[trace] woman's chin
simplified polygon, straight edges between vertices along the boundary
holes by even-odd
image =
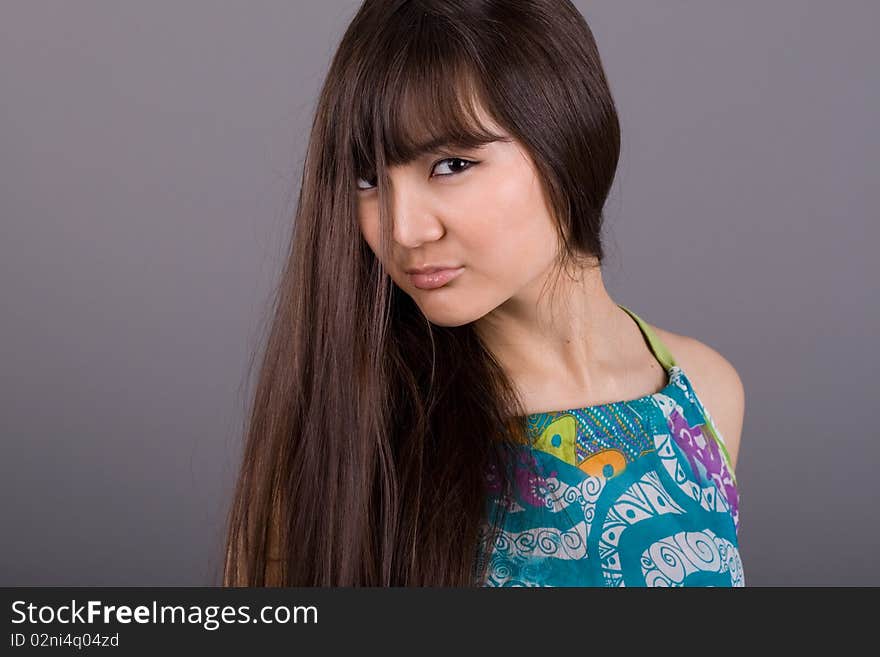
[[[466,312],[461,303],[455,304],[445,305],[417,298],[416,301],[426,318],[434,325],[446,327],[456,327],[465,325],[475,320],[471,313]]]

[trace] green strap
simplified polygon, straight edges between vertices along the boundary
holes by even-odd
[[[646,338],[655,356],[667,370],[675,364],[674,358],[669,350],[647,323],[643,320],[631,310],[620,304],[616,304],[621,308],[627,312],[638,324]],[[736,476],[730,461],[730,456],[725,444],[718,434],[711,420],[706,416],[705,428],[723,453],[725,459],[728,466],[733,484],[737,485]]]
[[[675,361],[670,351],[649,325],[630,309],[620,304],[616,304],[621,308],[627,312],[638,324],[648,342],[651,349],[655,356],[666,370],[675,365]]]

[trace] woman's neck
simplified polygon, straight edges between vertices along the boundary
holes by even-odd
[[[546,282],[546,275],[533,281],[512,298],[476,322],[476,331],[517,387],[528,413],[549,410],[559,410],[636,397],[662,386],[665,374],[650,352],[636,323],[610,296],[605,288],[600,266],[580,270],[577,278],[561,274],[554,291],[549,288],[543,297],[540,293]]]

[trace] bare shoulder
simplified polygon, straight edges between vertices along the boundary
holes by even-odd
[[[723,440],[730,456],[732,466],[735,470],[741,439],[744,416],[745,393],[741,377],[731,362],[713,348],[694,338],[664,330],[652,325],[658,336],[668,347],[677,363],[685,372],[692,385],[695,392],[706,408]]]

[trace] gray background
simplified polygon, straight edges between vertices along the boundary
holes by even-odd
[[[0,5],[0,459],[1,585],[199,585],[219,582],[225,511],[235,473],[249,385],[247,369],[286,244],[311,112],[332,53],[358,2],[155,0],[149,2],[5,0]],[[593,28],[620,111],[623,155],[608,208],[606,282],[613,296],[656,325],[700,339],[723,353],[738,369],[746,387],[746,413],[737,473],[741,488],[741,548],[747,585],[880,585],[877,397],[878,157],[880,6],[875,1],[601,1],[577,3]]]

